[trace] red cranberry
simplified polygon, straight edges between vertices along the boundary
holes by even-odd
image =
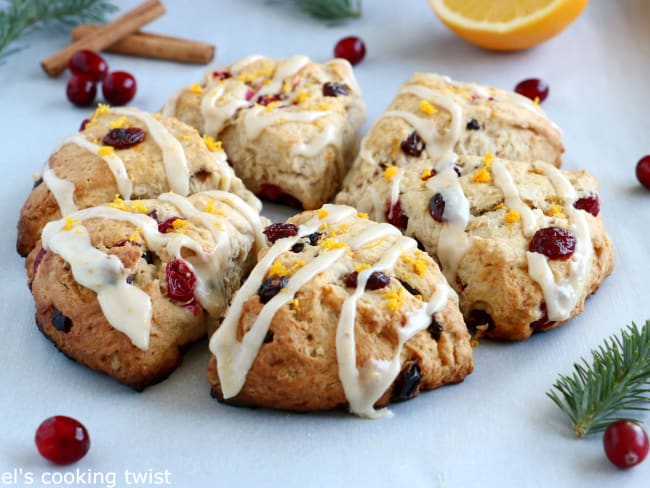
[[[166,268],[167,293],[169,297],[175,300],[183,302],[189,302],[193,300],[194,296],[194,290],[196,283],[196,277],[185,261],[181,259],[177,259],[167,263]]]
[[[430,324],[427,329],[432,339],[436,341],[439,340],[444,329],[442,325],[436,320],[435,315],[432,315]]]
[[[270,301],[273,297],[279,293],[281,289],[286,287],[288,283],[288,277],[279,277],[275,276],[267,279],[263,281],[258,290],[259,299],[262,304],[265,304]]]
[[[535,78],[530,78],[522,81],[517,84],[514,91],[532,100],[538,99],[538,102],[543,102],[547,97],[549,93],[549,86],[545,81]]]
[[[530,323],[530,326],[533,331],[544,331],[550,328],[557,323],[554,321],[549,321],[547,307],[545,302],[542,302],[540,306],[540,310],[542,314],[540,318],[534,322]]]
[[[73,74],[77,74],[81,73],[89,75],[95,82],[100,82],[105,79],[108,72],[108,66],[105,60],[100,55],[93,51],[84,49],[73,54],[69,61],[68,66],[70,70]]]
[[[334,57],[341,58],[348,60],[352,65],[356,65],[364,59],[366,52],[366,48],[364,42],[359,38],[355,36],[349,36],[338,41],[334,49]]]
[[[220,71],[213,71],[212,75],[214,80],[215,79],[220,80],[224,80],[232,77],[232,74],[228,72]]]
[[[646,188],[650,189],[650,155],[646,155],[639,160],[636,166],[636,175],[639,182]]]
[[[291,251],[295,253],[299,253],[303,251],[305,246],[306,245],[302,242],[297,242],[299,243],[295,243],[291,248]]]
[[[125,105],[133,99],[136,93],[137,85],[135,78],[130,73],[123,71],[117,71],[109,73],[103,82],[102,91],[105,99],[112,105]]]
[[[174,222],[177,220],[183,220],[182,218],[175,216],[173,216],[163,221],[158,223],[158,231],[161,233],[168,233],[173,231],[174,229]]]
[[[640,425],[633,421],[625,419],[621,419],[610,424],[606,430],[603,439],[604,448],[607,458],[616,466],[623,469],[635,466],[643,461],[647,455],[649,450],[649,441],[647,433]]]
[[[444,221],[443,217],[446,204],[444,198],[441,193],[436,193],[430,200],[428,205],[428,209],[431,216],[434,220],[440,223]]]
[[[105,145],[113,147],[117,149],[126,149],[135,146],[144,141],[145,137],[145,133],[142,129],[134,127],[129,128],[118,128],[110,130],[104,137],[102,141]]]
[[[327,82],[323,84],[322,90],[323,96],[330,97],[347,96],[350,92],[350,88],[345,84],[338,83],[334,82]]]
[[[84,457],[90,448],[90,439],[87,430],[81,423],[74,419],[66,416],[53,416],[42,422],[37,429],[35,435],[35,440],[36,446],[39,452],[43,457],[56,464],[65,465],[73,463]]]
[[[391,396],[391,402],[399,402],[409,400],[417,395],[422,378],[421,370],[418,363],[417,358],[415,361],[407,363],[395,381],[395,385]]]
[[[402,285],[412,296],[421,295],[421,293],[415,288],[407,282],[402,280],[399,280]]]
[[[408,155],[415,157],[419,157],[425,148],[427,146],[417,133],[416,131],[413,131],[406,139],[401,142],[400,147],[403,152]]]
[[[269,183],[262,183],[261,187],[258,193],[259,196],[270,201],[278,202],[297,209],[302,209],[302,205],[300,201],[291,195],[285,192],[280,186]]]
[[[570,258],[575,251],[576,243],[576,238],[572,232],[566,229],[557,227],[547,227],[539,230],[535,233],[529,244],[529,251],[540,253],[551,259],[558,260],[565,260]]]
[[[589,195],[579,199],[574,202],[574,207],[585,211],[592,214],[594,217],[598,216],[600,208],[600,204],[598,196],[594,194]]]
[[[385,217],[388,223],[393,225],[403,231],[407,229],[409,217],[405,215],[402,210],[400,201],[399,200],[391,207],[391,201],[389,198],[386,202],[385,213]]]
[[[97,89],[95,81],[87,74],[80,73],[78,74],[74,74],[68,81],[66,88],[66,95],[70,102],[77,106],[84,107],[91,105],[95,100]]]
[[[476,119],[472,118],[473,119],[470,119],[466,125],[466,129],[469,130],[479,130],[481,129],[481,125],[480,124]]]
[[[278,239],[295,236],[297,235],[298,229],[295,225],[288,223],[273,223],[265,228],[263,232],[271,244],[275,243]]]
[[[70,318],[67,317],[57,309],[55,307],[52,314],[52,323],[55,329],[65,333],[69,332],[72,326],[72,322]]]
[[[87,118],[83,120],[80,126],[79,131],[84,131],[87,125],[90,121],[91,120]]]
[[[322,235],[323,234],[319,232],[315,232],[313,233],[308,235],[307,237],[311,246],[316,246],[318,243]]]
[[[466,325],[471,335],[474,336],[478,331],[478,327],[487,325],[486,331],[490,331],[494,329],[495,326],[493,318],[491,316],[487,311],[478,309],[472,309],[469,313],[466,320]]]
[[[287,95],[282,93],[276,94],[267,94],[258,96],[256,103],[261,105],[266,106],[272,103],[280,101],[287,99]]]
[[[384,288],[390,284],[390,277],[384,273],[379,271],[372,272],[366,281],[365,290],[373,291]],[[356,288],[358,281],[358,272],[354,271],[345,275],[342,280],[347,288]]]

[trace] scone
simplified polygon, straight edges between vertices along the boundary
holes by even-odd
[[[41,331],[66,355],[92,369],[108,374],[123,383],[139,390],[168,376],[181,362],[181,349],[206,335],[208,324],[221,316],[234,292],[255,263],[255,253],[267,245],[262,231],[267,220],[260,217],[258,211],[234,194],[213,190],[186,197],[169,192],[154,200],[115,200],[112,204],[84,209],[47,224],[38,243],[26,260],[29,282],[36,306],[36,322]]]
[[[364,107],[356,80],[348,61],[335,59],[322,64],[314,63],[304,56],[294,56],[280,61],[253,54],[233,64],[209,71],[201,84],[197,83],[177,93],[168,100],[163,110],[164,115],[174,116],[198,129],[202,133],[222,141],[235,172],[254,193],[267,199],[307,209],[315,209],[331,199],[339,188],[344,176],[357,153],[360,127],[365,120]]]
[[[461,309],[469,326],[487,324],[487,336],[497,339],[518,340],[526,339],[534,333],[559,326],[583,310],[585,299],[596,290],[613,268],[613,250],[599,212],[600,205],[596,179],[585,171],[562,171],[547,163],[513,162],[495,158],[488,152],[484,157],[461,156],[455,164],[445,159],[419,161],[401,168],[391,167],[359,197],[357,208],[379,221],[389,221],[417,240],[439,263],[450,284],[459,293]]]
[[[118,195],[124,199],[137,199],[154,198],[168,190],[184,196],[203,190],[223,190],[235,193],[257,209],[261,208],[260,202],[247,190],[228,165],[226,155],[219,143],[211,139],[202,139],[196,130],[174,119],[151,114],[132,108],[111,108],[101,104],[79,133],[64,139],[44,167],[42,174],[22,208],[18,225],[17,251],[23,256],[29,253],[40,237],[40,233],[47,222],[70,214],[74,211],[110,202]]]
[[[405,166],[421,159],[432,158],[454,159],[458,155],[483,155],[489,152],[501,158],[519,161],[545,161],[560,167],[563,150],[560,131],[554,123],[548,119],[538,104],[516,93],[473,83],[462,83],[434,73],[417,73],[403,85],[387,110],[374,124],[362,142],[361,151],[345,179],[341,193],[337,197],[337,203],[353,204],[369,183],[373,181],[389,166]]]
[[[235,296],[223,322],[211,338],[210,350],[214,354],[207,369],[212,395],[229,403],[299,411],[322,410],[344,407],[361,416],[374,417],[385,415],[389,411],[376,409],[391,402],[410,399],[422,391],[461,381],[473,368],[469,334],[459,311],[457,298],[431,258],[416,248],[417,244],[390,225],[374,223],[349,206],[326,205],[317,211],[300,213],[285,223],[274,223],[264,231],[273,245],[261,258],[248,279]]]

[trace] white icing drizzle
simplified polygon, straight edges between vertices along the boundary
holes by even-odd
[[[42,237],[43,247],[59,255],[70,264],[75,281],[96,292],[100,306],[109,323],[129,337],[134,345],[144,350],[148,349],[151,324],[151,301],[149,296],[137,287],[126,283],[127,272],[119,259],[95,248],[91,243],[87,230],[81,223],[87,219],[101,218],[129,222],[138,228],[149,249],[157,253],[164,249],[175,259],[183,259],[196,275],[197,281],[195,292],[198,302],[206,308],[216,300],[222,300],[218,295],[220,288],[210,285],[220,277],[220,266],[230,249],[226,231],[217,232],[214,222],[228,223],[228,216],[220,217],[200,211],[187,198],[171,193],[160,195],[160,200],[170,203],[176,207],[184,218],[205,225],[214,234],[217,245],[207,251],[196,241],[187,235],[178,233],[159,233],[157,221],[144,214],[125,211],[110,207],[93,207],[74,213],[71,218],[80,222],[69,230],[63,228],[70,223],[63,219],[48,223],[43,231]],[[214,191],[205,193],[210,197],[228,203],[248,221],[251,217],[247,204],[237,197],[225,192]],[[183,258],[183,250],[190,250],[193,257]],[[257,234],[261,223],[250,226]]]
[[[140,120],[145,123],[151,136],[162,151],[162,157],[167,179],[170,189],[176,193],[183,195],[188,195],[189,191],[189,187],[190,173],[187,160],[183,146],[175,136],[161,123],[149,114],[132,108],[114,108],[110,111],[119,115],[129,116]]]
[[[245,98],[247,86],[235,81],[231,83],[231,78],[218,83],[203,96],[201,103],[201,110],[204,121],[203,133],[217,137],[223,129],[227,121],[231,119],[240,109],[249,105],[249,103]],[[226,87],[234,93],[227,93],[231,100],[224,102],[220,99],[223,97]]]
[[[50,191],[58,204],[61,214],[64,216],[68,215],[78,210],[78,208],[74,202],[75,185],[71,182],[57,176],[47,161],[45,164],[42,171],[42,175],[43,181]]]
[[[264,56],[257,54],[251,54],[234,63],[230,67],[230,71],[233,75],[238,74],[247,66],[251,64],[264,58]]]
[[[536,162],[535,167],[548,177],[558,194],[564,201],[563,211],[569,220],[568,228],[576,236],[576,248],[570,259],[570,271],[568,277],[556,283],[547,257],[539,253],[527,252],[529,274],[541,287],[544,295],[549,321],[567,320],[583,293],[586,282],[593,253],[593,246],[587,220],[582,212],[573,206],[576,200],[576,191],[561,171],[546,163]]]
[[[83,148],[103,159],[111,171],[116,181],[120,195],[123,199],[130,199],[133,191],[133,185],[127,173],[123,160],[113,152],[103,155],[97,154],[100,146],[89,141],[79,133],[64,140],[63,144],[71,143]]]
[[[512,176],[504,164],[497,160],[493,160],[491,168],[494,182],[496,186],[500,188],[504,195],[505,205],[510,208],[518,212],[522,219],[523,229],[524,236],[531,237],[539,227],[537,219],[534,213],[527,204],[522,201],[518,190],[513,180]]]
[[[245,113],[244,120],[244,126],[247,138],[252,141],[256,139],[265,128],[281,120],[284,122],[291,122],[310,123],[329,114],[329,111],[282,111],[278,110],[270,111],[266,110],[266,107],[257,105],[253,107]]]
[[[279,64],[276,69],[273,77],[268,84],[264,85],[257,93],[257,95],[271,94],[280,92],[283,87],[283,84],[285,80],[294,76],[310,62],[309,58],[303,55],[295,55],[288,58]]]
[[[291,151],[291,156],[302,156],[310,158],[315,156],[328,145],[334,145],[339,150],[341,139],[336,128],[333,124],[327,124],[323,130],[308,143],[301,142],[292,146]]]

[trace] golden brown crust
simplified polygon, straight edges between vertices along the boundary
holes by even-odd
[[[397,239],[394,234],[380,243],[351,251],[326,270],[318,274],[299,289],[293,301],[282,306],[272,318],[267,337],[248,372],[244,386],[236,396],[226,399],[226,403],[298,411],[325,410],[346,407],[348,403],[339,374],[336,341],[337,328],[343,303],[355,290],[345,284],[344,277],[358,265],[376,263]],[[446,283],[437,266],[426,254],[414,249],[404,253],[392,270],[384,270],[391,278],[387,287],[373,291],[366,290],[357,303],[354,330],[356,342],[356,362],[360,369],[372,360],[389,360],[394,356],[398,341],[397,333],[407,322],[408,315],[424,303],[412,293],[418,292],[426,302],[441,287],[448,291]],[[376,407],[412,398],[422,391],[461,381],[474,369],[468,331],[458,310],[458,301],[452,291],[450,296],[431,322],[430,329],[423,329],[405,343],[400,360],[402,371],[376,403]],[[284,252],[275,261],[290,269],[302,261],[309,262],[326,250],[320,245],[314,246],[306,245],[303,252]],[[259,296],[255,294],[245,301],[239,321],[239,339],[263,310]],[[217,361],[213,355],[208,367],[208,377],[213,397],[224,401],[217,371]],[[367,220],[354,217],[343,221],[355,235],[370,224]],[[339,233],[341,226],[330,226],[321,243],[330,238],[345,240]],[[289,220],[297,225],[314,216],[313,212],[306,212]],[[403,302],[397,306],[390,306],[387,295],[402,296]],[[415,364],[419,369],[420,379],[406,378]],[[415,271],[415,261],[420,272]]]

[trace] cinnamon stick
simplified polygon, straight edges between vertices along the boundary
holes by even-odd
[[[208,64],[214,59],[215,51],[215,46],[211,44],[182,38],[138,31],[125,37],[104,49],[108,52],[135,56],[162,59],[197,64]],[[82,24],[72,30],[72,39],[77,40],[90,35],[94,35],[101,28],[101,24]]]
[[[65,70],[71,56],[77,51],[83,49],[89,49],[95,51],[99,51],[113,44],[122,38],[137,31],[144,25],[161,16],[165,13],[165,8],[159,0],[148,0],[113,21],[98,28],[94,35],[81,38],[48,58],[42,61],[41,65],[48,75],[55,77],[61,74]]]

